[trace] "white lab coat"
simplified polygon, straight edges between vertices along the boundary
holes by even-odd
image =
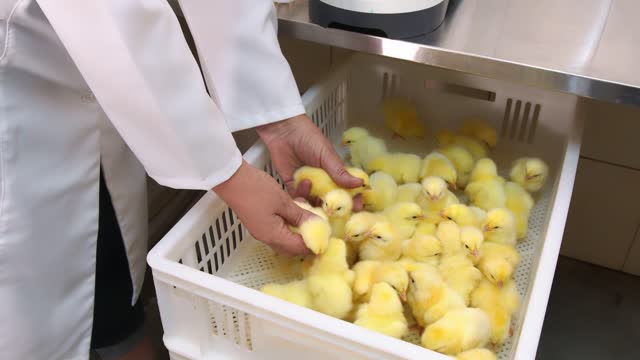
[[[0,355],[4,359],[88,359],[92,321],[96,238],[98,226],[99,169],[101,162],[124,239],[134,288],[132,303],[136,300],[144,277],[147,228],[145,171],[161,184],[178,188],[209,189],[231,176],[242,162],[230,132],[304,113],[296,84],[277,44],[275,15],[271,0],[202,1],[186,0],[180,1],[195,38],[208,87],[215,101],[208,97],[199,69],[186,43],[178,23],[166,0],[0,0]]]

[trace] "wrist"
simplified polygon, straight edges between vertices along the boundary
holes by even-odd
[[[256,127],[256,131],[259,137],[267,144],[274,139],[279,138],[283,138],[287,136],[292,132],[294,128],[294,124],[307,115],[302,114],[287,119],[263,125]]]
[[[242,187],[242,184],[241,184],[248,175],[250,165],[243,160],[240,166],[236,171],[230,178],[223,182],[215,186],[212,190],[221,198],[228,203],[232,200],[232,196],[238,193],[238,189]]]

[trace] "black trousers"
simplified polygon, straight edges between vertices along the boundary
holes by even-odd
[[[122,236],[112,203],[111,197],[106,186],[101,169],[100,178],[99,215],[99,227],[97,239],[96,269],[95,280],[95,294],[91,348],[101,348],[117,344],[133,334],[144,323],[144,312],[140,297],[133,307],[131,301],[133,289],[129,268]]]

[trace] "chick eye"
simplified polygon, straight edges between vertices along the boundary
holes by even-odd
[[[469,249],[469,246],[465,244],[465,246],[464,244],[465,248]]]
[[[493,229],[498,229],[501,227],[498,226],[494,226]]]
[[[415,280],[412,278],[410,278],[411,283],[414,284],[415,284]]]
[[[434,256],[438,256],[442,254],[439,252],[437,253],[435,253]]]
[[[382,237],[378,235],[377,237],[376,235],[376,239],[382,239]]]
[[[339,211],[342,210],[342,207],[339,207],[335,210]]]
[[[452,220],[452,217],[448,216],[445,217],[449,220]]]
[[[410,218],[414,219],[417,219],[417,216],[413,216]]]

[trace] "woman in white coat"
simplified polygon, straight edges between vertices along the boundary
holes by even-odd
[[[271,0],[180,1],[193,34],[211,97],[207,94],[201,75],[170,6],[163,0],[0,0],[0,355],[7,359],[88,359],[93,323],[97,235],[105,214],[99,213],[100,185],[106,185],[117,225],[117,238],[122,238],[130,282],[130,305],[136,303],[144,276],[146,247],[146,204],[145,171],[161,184],[177,188],[213,190],[231,206],[254,236],[284,253],[298,254],[306,251],[300,237],[289,232],[284,222],[297,224],[310,215],[296,207],[275,181],[263,172],[244,163],[230,132],[258,126],[258,133],[267,144],[282,178],[290,184],[294,168],[304,164],[324,167],[339,184],[348,187],[360,186],[360,181],[349,176],[329,143],[305,115],[292,74],[277,45],[275,14]]]

